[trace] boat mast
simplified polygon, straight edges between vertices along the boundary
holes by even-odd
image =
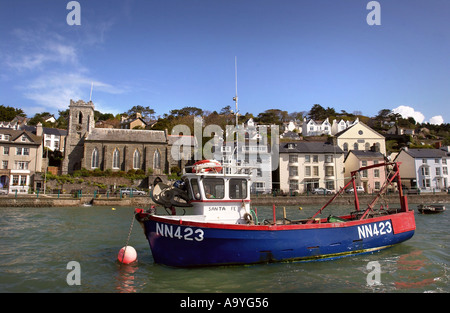
[[[239,152],[238,145],[239,136],[238,129],[238,113],[239,115],[238,106],[238,101],[237,82],[237,56],[235,56],[235,97],[233,97],[233,101],[235,101],[235,113],[236,133],[236,164],[237,166]]]
[[[238,127],[238,100],[237,83],[237,58],[235,55],[235,97],[233,97],[233,101],[235,101],[235,111],[236,123],[236,127]]]

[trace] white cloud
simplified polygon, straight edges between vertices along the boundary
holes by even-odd
[[[45,70],[47,65],[57,64],[60,65],[79,65],[78,58],[78,53],[73,43],[68,42],[56,33],[50,32],[43,33],[42,31],[17,29],[12,32],[16,37],[15,45],[12,49],[8,49],[9,52],[3,54],[4,63],[11,69],[21,72],[25,70],[31,71],[34,70]]]
[[[439,125],[444,123],[444,120],[442,116],[440,115],[436,116],[432,116],[434,117],[430,118],[429,123],[432,124]]]
[[[97,38],[103,41],[104,35],[111,27],[112,23],[102,23],[96,32],[87,39],[93,41],[88,45],[84,42],[73,41],[60,35],[55,31],[48,31],[46,27],[35,29],[15,29],[11,33],[14,37],[14,43],[9,50],[0,51],[0,64],[6,65],[7,77],[11,80],[17,80],[15,89],[21,92],[24,97],[33,101],[33,105],[26,108],[26,112],[29,117],[44,111],[53,112],[67,109],[71,99],[76,101],[80,99],[88,101],[92,83],[94,84],[93,97],[95,103],[96,93],[103,93],[117,95],[129,91],[128,87],[116,87],[92,76],[89,70],[81,62],[84,49],[93,45]]]
[[[82,73],[70,73],[72,74],[54,72],[49,74],[42,75],[31,81],[23,87],[25,97],[34,101],[38,105],[30,111],[37,111],[32,113],[41,112],[43,107],[47,111],[63,110],[67,109],[71,99],[76,100],[83,99],[87,101],[90,93],[92,82],[94,85],[94,92],[98,91],[110,94],[122,94],[128,90],[116,87],[89,77]]]
[[[425,117],[421,112],[417,111],[416,112],[414,108],[407,106],[403,106],[403,105],[393,109],[392,112],[400,114],[403,118],[413,117],[416,122],[419,123],[423,123],[423,122],[425,119]]]

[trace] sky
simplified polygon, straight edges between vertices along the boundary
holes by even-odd
[[[65,0],[0,0],[0,104],[22,109],[30,117],[45,111],[58,115],[58,111],[67,109],[71,99],[89,101],[91,94],[96,109],[103,113],[122,113],[137,105],[148,106],[155,110],[157,116],[189,105],[212,111],[219,111],[228,105],[234,108],[235,82],[235,57],[237,61],[237,81],[240,112],[257,114],[269,109],[279,109],[291,112],[308,111],[315,104],[351,113],[357,111],[367,116],[375,116],[381,109],[389,109],[406,117],[412,116],[419,122],[450,123],[450,0],[378,0],[379,11],[366,0],[86,0],[79,0],[80,14]],[[381,25],[369,25],[368,16]],[[77,17],[80,25],[72,25]]]

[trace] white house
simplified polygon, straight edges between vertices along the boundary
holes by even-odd
[[[402,162],[400,166],[400,172],[402,183],[408,188],[417,188],[421,191],[443,191],[449,188],[450,178],[448,169],[449,159],[450,161],[449,147],[445,147],[442,149],[412,149],[404,148],[396,157],[395,161]]]
[[[305,119],[302,126],[302,135],[305,136],[313,136],[330,135],[332,134],[331,129],[331,125],[328,118],[327,118],[323,121],[317,121],[311,120],[313,119],[307,120]]]
[[[335,135],[335,134],[345,130],[346,129],[358,123],[359,123],[359,118],[356,118],[353,122],[348,120],[344,120],[342,119],[338,121],[335,118],[333,121],[331,129],[332,134]]]
[[[344,152],[338,147],[332,144],[324,142],[289,142],[280,144],[279,153],[279,164],[278,173],[280,185],[279,189],[284,192],[297,192],[302,193],[315,188],[324,187],[331,190],[337,191],[339,188],[344,186]]]

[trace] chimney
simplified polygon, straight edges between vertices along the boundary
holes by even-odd
[[[39,136],[43,136],[43,129],[42,124],[43,123],[39,122],[36,127],[36,135]]]

